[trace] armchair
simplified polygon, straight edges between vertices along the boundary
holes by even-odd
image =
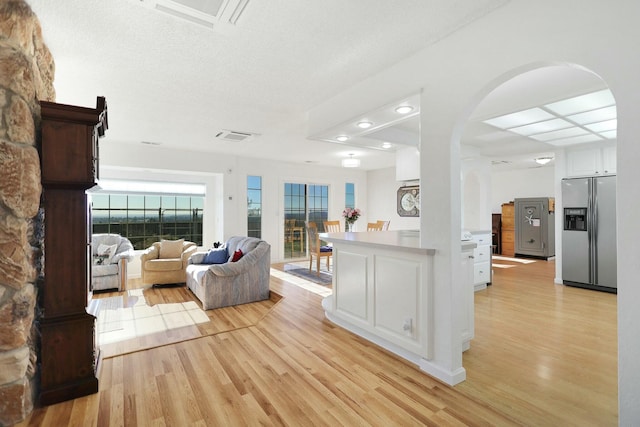
[[[127,264],[133,257],[134,253],[134,249],[131,243],[128,239],[117,234],[92,234],[92,257],[93,259],[91,271],[92,279],[92,290],[116,289],[119,291],[126,289],[127,271]]]
[[[178,240],[163,240],[160,242],[155,242],[140,256],[141,266],[141,273],[142,283],[155,285],[185,283],[186,279],[186,268],[189,257],[198,249],[195,243],[180,239]]]

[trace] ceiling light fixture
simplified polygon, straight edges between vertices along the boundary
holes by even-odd
[[[406,114],[412,111],[413,111],[413,107],[405,105],[401,106],[398,106],[395,110],[397,113],[402,114]]]
[[[359,167],[360,165],[360,160],[352,157],[355,154],[349,154],[349,158],[343,159],[342,160],[342,167],[348,168],[352,168]]]
[[[345,135],[341,135],[336,137],[336,140],[340,142],[344,142],[348,140],[349,138],[349,137]]]
[[[541,157],[535,159],[535,162],[541,165],[545,165],[550,162],[553,158],[551,157]]]
[[[357,126],[363,129],[366,129],[371,127],[372,125],[373,127],[373,123],[369,121],[361,121],[357,123]]]
[[[391,148],[392,146],[392,144],[388,142],[384,142],[382,145],[382,148],[387,149]]]

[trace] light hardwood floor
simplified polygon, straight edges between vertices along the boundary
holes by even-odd
[[[321,297],[272,276],[270,287],[284,297],[253,326],[246,326],[178,343],[104,359],[97,394],[35,410],[21,426],[195,425],[199,426],[256,425],[402,425],[456,425],[617,426],[617,360],[616,295],[553,284],[554,262],[538,261],[531,264],[495,270],[493,286],[475,294],[476,334],[463,358],[468,380],[452,388],[439,382],[410,364],[325,320],[320,304]]]

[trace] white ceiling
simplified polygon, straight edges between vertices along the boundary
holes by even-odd
[[[339,167],[341,159],[354,152],[362,159],[362,169],[373,169],[395,165],[393,152],[308,139],[307,130],[307,111],[365,78],[394,64],[501,6],[508,0],[409,0],[401,2],[358,0],[327,0],[320,2],[262,0],[179,0],[195,7],[220,6],[221,13],[210,18],[213,29],[155,10],[155,2],[170,4],[170,0],[65,0],[64,7],[50,0],[27,0],[42,23],[44,38],[55,59],[57,102],[94,107],[96,95],[107,97],[110,127],[105,140],[134,144],[149,142],[188,150],[231,153],[246,156],[297,162],[308,162]],[[481,123],[483,119],[603,88],[599,79],[585,72],[564,67],[554,67],[514,79],[493,92],[475,111],[463,141],[473,151],[490,156],[515,158],[550,149],[516,135],[497,135],[496,129]],[[419,121],[416,117],[369,135],[369,139],[411,139]],[[229,142],[214,138],[222,129],[258,134],[245,142]],[[247,3],[234,26],[228,20],[237,4]]]

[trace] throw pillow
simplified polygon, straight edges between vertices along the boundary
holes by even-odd
[[[239,249],[235,251],[230,260],[230,262],[236,262],[242,258],[243,254],[243,252]]]
[[[209,249],[202,262],[202,264],[222,264],[227,262],[228,256],[226,247],[222,247],[224,248],[219,248]]]
[[[176,258],[180,258],[182,254],[184,239],[180,239],[178,240],[161,240],[159,255],[159,258],[164,259]]]
[[[101,264],[109,264],[111,259],[115,254],[117,248],[116,244],[112,245],[100,244],[96,251],[96,255],[102,259]]]

